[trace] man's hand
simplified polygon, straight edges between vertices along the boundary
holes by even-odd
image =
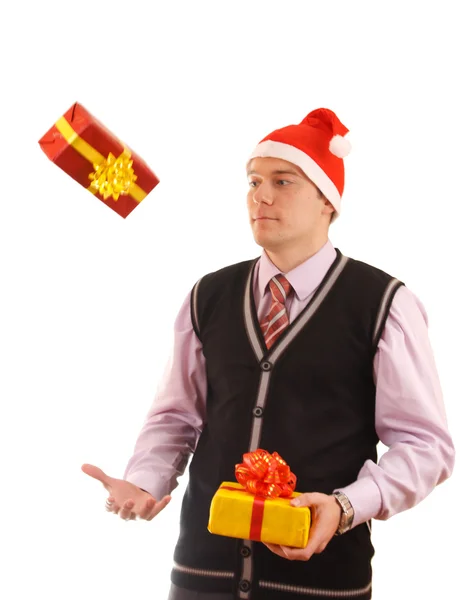
[[[125,520],[134,520],[137,518],[150,521],[170,502],[172,496],[166,496],[158,502],[153,496],[127,481],[110,477],[105,474],[100,468],[85,463],[82,467],[82,471],[91,477],[101,482],[109,494],[105,507],[108,512],[113,512]]]
[[[341,508],[333,496],[320,493],[305,493],[292,500],[290,505],[300,507],[309,507],[312,512],[312,522],[307,547],[303,549],[289,547],[271,544],[265,544],[270,550],[279,556],[291,560],[309,561],[313,554],[320,553],[324,550],[334,535],[339,525],[342,511]]]

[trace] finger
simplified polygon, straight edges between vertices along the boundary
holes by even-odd
[[[161,501],[157,502],[156,502],[149,515],[147,518],[148,521],[152,520],[158,514],[165,508],[170,501],[171,500],[171,496],[165,496]]]
[[[166,496],[160,501],[155,504],[146,520],[150,521],[156,516],[168,505],[171,499],[171,495],[167,495],[169,496]]]
[[[93,465],[87,464],[83,464],[81,468],[84,473],[95,479],[101,482],[105,485],[109,485],[110,481],[110,477],[105,474],[101,469]]]
[[[287,558],[290,560],[308,561],[314,554],[318,554],[324,551],[329,541],[325,539],[321,541],[315,540],[307,545],[306,548],[293,548],[285,546],[281,546],[282,551],[285,552]]]
[[[286,558],[290,560],[306,561],[310,559],[314,552],[310,548],[309,546],[303,549],[294,548],[285,546],[281,546],[281,551],[284,552]]]
[[[105,509],[109,512],[113,512],[114,510],[115,501],[114,498],[110,497],[106,499],[105,505]]]
[[[152,498],[148,498],[144,506],[138,514],[138,518],[141,519],[146,520],[151,514],[153,508],[155,507],[156,501],[155,499],[151,497]]]
[[[285,551],[284,551],[282,546],[274,544],[266,543],[263,544],[271,551],[282,558],[289,559],[291,559],[290,558]]]
[[[126,520],[130,520],[132,517],[132,509],[134,506],[134,501],[132,500],[127,500],[121,509],[118,514],[122,519]]]

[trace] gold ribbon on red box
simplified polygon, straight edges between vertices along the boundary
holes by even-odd
[[[49,159],[82,186],[122,217],[126,218],[159,183],[159,179],[139,155],[133,151],[80,104],[76,101],[39,140],[39,145]]]
[[[90,173],[89,178],[92,182],[88,189],[95,195],[98,191],[106,199],[111,196],[116,202],[121,195],[130,195],[137,202],[141,202],[147,194],[135,182],[137,178],[132,167],[131,152],[123,143],[123,152],[116,158],[111,152],[106,158],[80,137],[63,116],[55,124],[57,129],[70,145],[93,165],[94,171]]]

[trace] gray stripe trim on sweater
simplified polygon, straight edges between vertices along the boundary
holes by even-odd
[[[280,343],[274,345],[274,349],[270,351],[261,345],[256,325],[257,315],[253,318],[251,300],[253,275],[257,260],[252,267],[246,282],[244,300],[244,321],[247,334],[255,355],[262,368],[254,412],[250,442],[249,452],[255,451],[259,446],[261,438],[263,421],[263,413],[267,399],[271,373],[273,366],[277,360],[316,312],[338,279],[350,259],[342,255],[339,263],[328,278],[316,299],[304,309],[293,325],[289,325],[289,327]],[[243,558],[241,579],[252,583],[253,564],[252,553],[252,542],[244,539],[244,545],[251,549],[251,555]],[[250,591],[246,592],[240,590],[237,597],[242,600],[250,600]]]

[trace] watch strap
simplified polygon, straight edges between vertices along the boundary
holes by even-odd
[[[341,516],[338,528],[334,535],[341,535],[350,529],[351,529],[354,517],[354,510],[350,501],[346,494],[340,491],[336,491],[332,494],[341,508]]]

